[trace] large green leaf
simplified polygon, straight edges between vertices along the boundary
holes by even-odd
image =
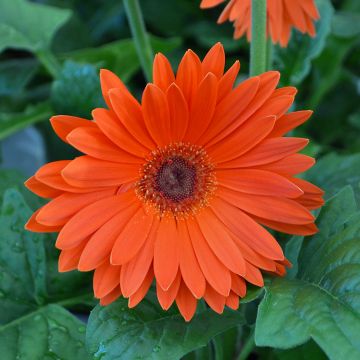
[[[40,204],[39,197],[35,195],[28,190],[24,186],[24,182],[27,178],[22,174],[16,170],[4,169],[0,169],[0,205],[3,200],[3,196],[5,192],[8,188],[16,188],[21,194],[24,198],[26,202],[32,209],[36,209]]]
[[[309,341],[309,342],[300,346],[287,350],[275,350],[274,352],[277,360],[327,360],[327,357],[314,341]]]
[[[333,9],[330,0],[316,0],[320,15],[320,19],[316,24],[317,35],[313,38],[307,35],[304,35],[298,32],[293,32],[292,37],[287,48],[277,49],[276,54],[276,61],[281,72],[282,76],[282,83],[286,84],[290,84],[294,86],[299,85],[309,73],[311,69],[311,63],[322,51],[325,45],[326,38],[330,34]]]
[[[0,140],[1,140],[20,130],[38,122],[49,119],[53,112],[49,102],[43,102],[27,108],[23,113],[5,114],[1,114],[0,127]]]
[[[3,49],[10,48],[23,49],[36,52],[49,48],[53,37],[56,32],[69,18],[71,14],[69,10],[57,8],[40,4],[35,4],[25,0],[0,0],[0,53]]]
[[[24,231],[23,228],[25,220],[31,215],[31,211],[29,210],[19,194],[15,191],[7,191],[4,195],[3,206],[2,204],[0,226],[1,230],[0,253],[1,275],[0,287],[1,295],[0,302],[2,310],[0,314],[0,323],[6,323],[33,310],[44,302],[46,296],[45,261],[45,252],[41,240],[36,234]]]
[[[38,67],[38,63],[33,59],[16,59],[0,62],[0,96],[17,96],[21,92],[33,77]]]
[[[137,359],[172,360],[179,359],[190,351],[206,345],[216,335],[244,322],[243,316],[237,311],[227,310],[221,315],[216,314],[212,310],[206,309],[198,312],[190,322],[186,323],[179,313],[175,311],[163,312],[156,300],[148,296],[143,302],[134,309],[128,309],[127,300],[121,299],[106,307],[97,306],[91,313],[87,329],[86,340],[89,352],[97,359],[108,360],[130,360]]]
[[[306,179],[320,186],[325,192],[325,196],[327,199],[336,193],[346,184],[350,185],[355,189],[355,196],[359,205],[360,205],[360,191],[356,191],[359,189],[360,177],[360,154],[346,155],[339,155],[335,153],[331,153],[320,159],[315,166],[306,173]]]
[[[59,305],[74,306],[81,304],[87,304],[91,296],[87,287],[88,283],[84,277],[81,282],[75,281],[68,277],[66,282],[60,279],[61,275],[57,275],[57,282],[61,282],[65,291],[53,297],[54,279],[53,272],[56,265],[52,257],[48,256],[47,246],[53,246],[48,237],[40,234],[31,233],[24,230],[24,224],[32,212],[25,203],[20,193],[14,189],[8,189],[3,196],[3,203],[0,215],[0,226],[1,230],[0,243],[0,339],[0,347],[2,351],[2,356],[6,359],[25,358],[29,360],[36,360],[44,358],[49,358],[82,360],[87,358],[86,351],[84,347],[84,325]],[[58,303],[50,305],[51,301]]]
[[[305,241],[298,259],[298,272],[295,278],[275,279],[266,289],[266,294],[259,308],[256,326],[256,343],[260,346],[269,346],[286,349],[302,344],[311,338],[318,343],[330,359],[358,359],[360,355],[360,340],[358,336],[360,331],[360,215],[356,211],[356,204],[352,187],[346,187],[333,198],[328,203],[321,211],[318,221],[320,232]]]
[[[93,48],[78,50],[64,55],[63,58],[77,60],[75,61],[90,63],[99,67],[108,68],[114,72],[126,83],[136,72],[140,67],[140,65],[134,45],[133,41],[130,39],[124,39],[107,44],[97,48]],[[179,38],[162,39],[152,36],[150,38],[154,52],[162,52],[166,53],[175,49],[181,44],[181,39]]]
[[[11,360],[15,359],[34,360],[46,359],[83,360],[89,359],[84,342],[85,324],[80,321],[62,307],[57,305],[49,305],[41,308],[4,326],[0,326],[0,346],[2,359]]]

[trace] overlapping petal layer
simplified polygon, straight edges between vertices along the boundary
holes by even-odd
[[[60,232],[56,244],[60,250],[59,271],[94,271],[94,294],[104,306],[122,296],[129,298],[129,307],[134,307],[143,299],[155,279],[159,304],[166,310],[175,302],[184,318],[189,321],[195,312],[198,299],[203,298],[213,310],[221,313],[225,306],[236,309],[240,298],[246,296],[246,282],[263,286],[262,271],[283,275],[289,265],[277,241],[263,226],[293,234],[308,235],[317,232],[311,210],[321,206],[323,192],[315,186],[294,176],[314,165],[314,159],[297,153],[307,144],[308,140],[282,136],[308,119],[311,111],[287,112],[293,101],[296,90],[292,88],[276,89],[279,79],[278,72],[268,72],[233,87],[239,68],[238,61],[224,74],[225,54],[221,44],[216,44],[202,61],[190,49],[184,56],[175,75],[165,55],[157,54],[154,63],[154,82],[146,87],[140,103],[130,94],[121,80],[106,69],[101,72],[102,91],[109,109],[94,109],[92,120],[60,115],[52,118],[51,123],[60,138],[85,154],[73,160],[48,163],[26,182],[27,188],[51,201],[33,214],[26,226],[30,231]],[[141,177],[152,175],[156,171],[152,182]],[[139,193],[140,181],[145,190]]]

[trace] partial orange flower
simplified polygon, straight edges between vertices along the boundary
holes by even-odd
[[[41,232],[59,232],[56,245],[60,249],[59,270],[94,271],[94,293],[103,306],[122,296],[129,299],[129,307],[134,307],[143,299],[155,279],[159,304],[166,310],[175,302],[184,318],[189,321],[195,313],[198,299],[203,298],[212,309],[221,314],[225,305],[235,310],[246,293],[246,282],[263,287],[262,270],[284,276],[288,263],[277,241],[263,226],[291,234],[308,235],[318,232],[311,211],[323,204],[322,191],[310,183],[295,176],[311,167],[315,160],[297,152],[307,145],[308,139],[282,136],[311,117],[311,111],[287,112],[293,103],[296,89],[292,87],[276,89],[280,74],[274,71],[250,78],[233,88],[240,66],[238,61],[224,73],[225,55],[222,45],[217,43],[202,60],[190,49],[185,53],[175,75],[166,57],[160,53],[155,56],[153,71],[154,82],[146,86],[140,104],[130,93],[118,77],[106,69],[100,73],[102,90],[108,109],[98,108],[93,111],[93,121],[65,115],[54,116],[51,120],[53,128],[61,139],[85,154],[72,160],[57,161],[44,165],[26,183],[27,187],[38,195],[52,200],[33,214],[26,226],[29,230]]]
[[[306,33],[313,37],[316,33],[314,23],[320,16],[314,0],[267,0],[267,33],[274,43],[279,43],[282,47],[286,47],[289,41],[293,27],[305,34]],[[235,30],[234,35],[235,39],[242,37],[246,33],[249,42],[251,39],[251,0],[230,0],[218,19],[218,23],[222,23],[228,20],[234,23]],[[226,0],[202,0],[200,7],[204,9],[214,7],[224,2]]]

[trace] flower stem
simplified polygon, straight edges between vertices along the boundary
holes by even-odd
[[[267,71],[272,70],[273,63],[273,59],[274,47],[271,39],[269,38],[267,41],[267,49],[266,62],[267,60],[266,69]]]
[[[246,360],[249,356],[253,350],[255,346],[254,334],[254,330],[251,330],[251,331],[242,348],[238,357],[237,356],[237,360]]]
[[[54,78],[58,77],[61,71],[61,65],[57,58],[56,58],[50,50],[40,50],[42,51],[37,51],[35,54],[38,59],[43,65],[46,69]]]
[[[141,10],[138,0],[124,0],[125,9],[131,30],[137,53],[146,79],[150,82],[152,78],[152,71],[153,53],[149,38],[145,28],[145,26]]]
[[[252,0],[251,9],[251,14],[252,18],[251,21],[252,25],[251,32],[250,59],[250,76],[255,76],[262,73],[266,70],[266,13],[266,0]]]

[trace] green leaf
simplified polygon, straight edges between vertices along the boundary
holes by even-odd
[[[124,40],[116,41],[97,48],[84,49],[65,54],[63,56],[64,60],[70,58],[76,61],[90,63],[99,67],[106,68],[114,72],[126,83],[140,68],[140,65],[132,39],[126,39]],[[179,38],[162,39],[152,36],[150,38],[153,49],[156,52],[162,52],[166,53],[175,49],[181,44],[181,39]]]
[[[255,337],[257,346],[270,346],[283,349],[290,348],[301,344],[312,338],[324,351],[330,359],[356,359],[360,357],[360,341],[358,335],[360,331],[360,279],[358,275],[360,270],[360,215],[356,211],[355,199],[352,189],[348,186],[331,199],[322,210],[318,220],[320,232],[304,242],[299,258],[299,270],[295,279],[276,279],[267,287],[265,296],[259,307]]]
[[[4,61],[0,63],[0,96],[16,96],[22,91],[33,77],[36,71],[37,71],[38,65],[36,61],[32,59],[24,59],[22,60],[17,59],[13,60]]]
[[[84,340],[85,324],[80,321],[63,308],[57,305],[48,305],[28,315],[18,319],[4,326],[0,327],[0,341],[1,355],[3,359],[24,359],[28,360],[51,359],[85,360],[89,358],[85,348]]]
[[[49,358],[82,360],[87,358],[86,351],[84,347],[85,333],[84,325],[59,305],[74,307],[79,304],[87,304],[91,296],[87,288],[88,283],[83,276],[82,282],[77,282],[75,289],[73,280],[69,277],[67,282],[62,282],[65,292],[56,294],[56,297],[52,296],[52,273],[57,266],[52,257],[48,256],[47,246],[54,247],[47,236],[24,230],[24,224],[32,213],[19,192],[14,189],[7,189],[3,196],[3,203],[0,215],[1,238],[0,243],[0,345],[4,359],[26,358],[26,360],[35,360]],[[51,300],[58,303],[50,304]]]
[[[163,312],[155,299],[148,297],[134,309],[128,309],[126,299],[121,299],[106,307],[97,306],[91,313],[87,329],[86,340],[89,352],[93,355],[95,359],[110,360],[120,359],[124,360],[145,359],[167,360],[178,359],[189,352],[205,345],[215,336],[237,325],[243,324],[244,320],[242,315],[238,312],[226,309],[221,316],[208,309],[200,310],[190,322],[186,323],[179,313],[174,311]]]
[[[19,191],[26,201],[26,202],[32,209],[36,209],[40,204],[39,197],[35,195],[28,190],[24,187],[24,183],[26,179],[26,177],[18,171],[5,169],[0,169],[0,205],[3,200],[3,196],[5,192],[8,188],[15,188]]]
[[[91,113],[92,109],[105,106],[100,87],[100,83],[98,71],[95,67],[89,64],[79,64],[72,61],[66,61],[60,75],[53,83],[51,95],[51,100],[55,113],[66,114],[83,117],[89,117]]]
[[[45,5],[32,3],[24,0],[0,0],[0,52],[7,48],[11,48],[28,50],[33,52],[37,52],[49,48],[53,37],[56,32],[69,18],[71,14],[69,10],[57,8]]]
[[[37,235],[23,230],[25,219],[30,218],[31,212],[22,199],[18,192],[12,190],[5,192],[1,213],[1,218],[0,227],[2,231],[0,245],[0,259],[1,273],[0,292],[1,296],[0,301],[1,306],[0,323],[6,323],[34,309],[43,303],[46,295],[45,282],[45,255],[44,248],[42,243]]]
[[[340,11],[335,14],[333,19],[332,26],[332,33],[336,36],[343,38],[355,37],[360,35],[360,14],[358,13],[347,11]]]
[[[346,155],[339,155],[335,153],[331,153],[318,160],[316,165],[306,173],[306,179],[321,187],[325,192],[325,198],[328,199],[336,193],[346,184],[351,185],[354,189],[357,202],[360,206],[360,190],[358,192],[360,180],[360,154]]]
[[[49,103],[47,102],[43,102],[36,105],[30,107],[26,109],[23,113],[5,114],[1,114],[0,127],[0,140],[4,139],[12,134],[38,122],[49,119],[53,112]]]
[[[314,341],[310,341],[305,344],[292,349],[286,350],[275,350],[276,358],[280,360],[327,360],[328,358]]]
[[[309,73],[311,69],[311,63],[322,51],[325,45],[326,39],[330,32],[333,12],[333,8],[329,0],[318,0],[317,4],[320,14],[320,20],[316,22],[316,29],[317,33],[314,38],[297,32],[293,32],[291,39],[287,48],[277,49],[275,59],[282,74],[282,84],[290,84],[293,86],[299,85]]]

